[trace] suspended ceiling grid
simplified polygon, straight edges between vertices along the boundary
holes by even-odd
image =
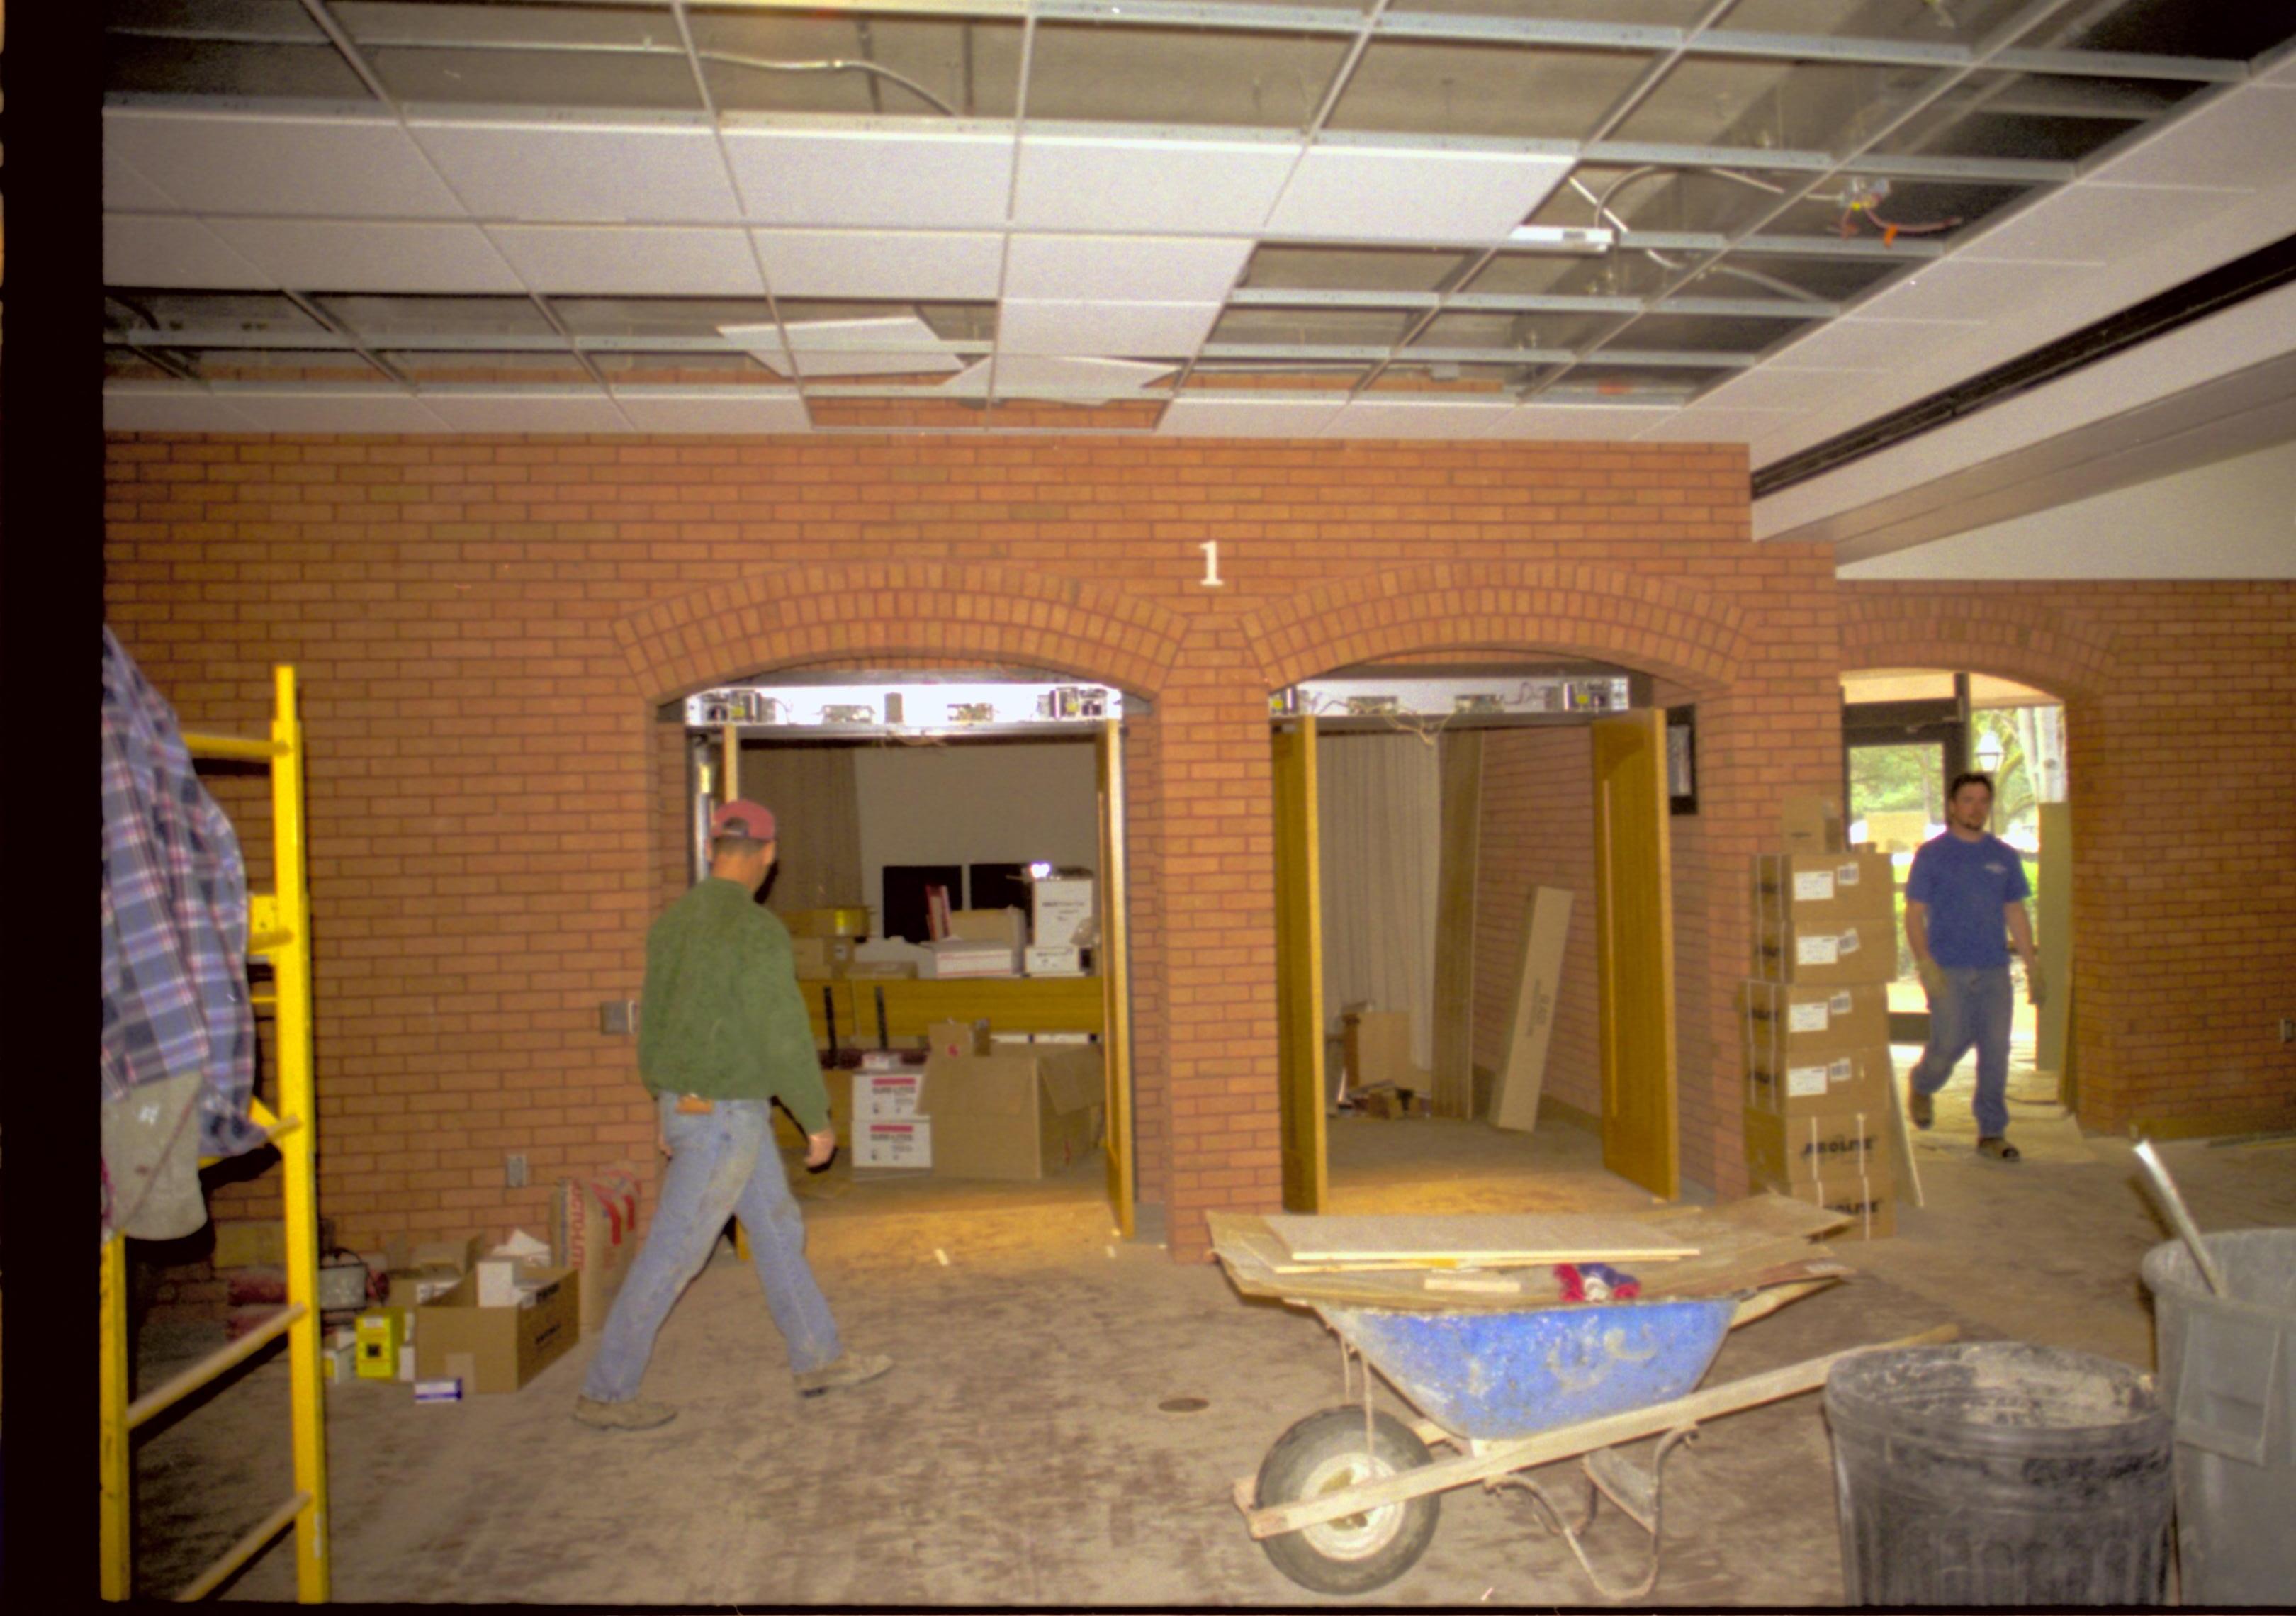
[[[2033,344],[2037,300],[2067,278],[2132,302],[2224,223],[2280,194],[2296,127],[2290,8],[2060,0],[1440,0],[1433,9],[1082,0],[915,0],[907,5],[368,4],[364,0],[137,0],[111,5],[104,165],[107,420],[127,430],[796,431],[919,425],[1271,436],[1737,439],[1789,453],[1941,354],[1972,370]]]

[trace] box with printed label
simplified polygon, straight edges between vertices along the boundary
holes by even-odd
[[[926,1029],[927,1046],[935,1055],[986,1055],[991,1052],[992,1046],[989,1023],[984,1019],[973,1021],[948,1021],[932,1023]]]
[[[1840,800],[1829,797],[1807,795],[1785,799],[1781,816],[1782,842],[1791,852],[1840,853],[1845,846],[1843,820]]]
[[[416,1377],[424,1380],[459,1379],[466,1393],[514,1392],[575,1345],[579,1334],[579,1273],[565,1268],[528,1269],[521,1291],[533,1297],[530,1304],[489,1307],[480,1304],[477,1276],[469,1276],[445,1296],[421,1308],[414,1358]]]
[[[1889,1040],[1887,986],[1867,983],[1833,986],[1754,980],[1742,982],[1739,997],[1745,1046],[1750,1050],[1760,1046],[1774,1052],[1773,1062],[1833,1054],[1884,1046]]]
[[[1774,1051],[1747,1050],[1747,1107],[1751,1109],[1789,1118],[1853,1109],[1885,1109],[1894,1069],[1887,1046],[1880,1048],[1801,1060],[1776,1061]]]
[[[1095,881],[1087,875],[1037,878],[1031,884],[1031,939],[1036,946],[1047,947],[1083,946],[1090,941],[1089,927],[1095,914]]]
[[[853,1073],[854,1120],[857,1122],[906,1120],[920,1115],[919,1100],[923,1075],[920,1068],[888,1070],[863,1070]]]
[[[1893,862],[1885,852],[1854,852],[1764,854],[1755,857],[1752,879],[1759,920],[1765,925],[1779,916],[1788,916],[1799,927],[1821,930],[1874,921],[1887,928],[1894,919]]]
[[[794,936],[790,939],[795,974],[801,979],[836,979],[845,975],[853,962],[854,939],[843,937],[808,937]]]
[[[1789,919],[1776,919],[1756,927],[1753,975],[1763,980],[1807,986],[1841,986],[1864,983],[1886,984],[1898,975],[1898,948],[1894,925],[1874,918],[1848,925],[1803,926]]]
[[[930,1118],[915,1117],[900,1120],[857,1120],[854,1124],[853,1165],[857,1168],[930,1169],[933,1164],[933,1123]]]
[[[1015,977],[1021,974],[1024,950],[1021,945],[1002,940],[949,938],[926,944],[926,955],[919,968],[920,978],[931,980]]]
[[[1027,974],[1031,977],[1059,976],[1078,976],[1084,974],[1082,949],[1072,947],[1053,947],[1031,946],[1025,952],[1024,960]]]
[[[1850,1217],[1849,1226],[1824,1237],[1828,1240],[1872,1239],[1894,1235],[1899,1193],[1894,1186],[1880,1179],[1866,1178],[1845,1173],[1786,1187],[1784,1192],[1795,1198]]]
[[[1886,1101],[1880,1108],[1813,1112],[1790,1118],[1748,1108],[1742,1116],[1746,1158],[1752,1178],[1759,1185],[1788,1188],[1847,1174],[1884,1184],[1895,1181],[1890,1167],[1890,1115]]]

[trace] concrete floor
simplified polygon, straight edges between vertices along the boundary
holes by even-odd
[[[1281,1575],[1246,1536],[1228,1494],[1292,1421],[1340,1400],[1339,1353],[1313,1317],[1238,1298],[1215,1266],[1173,1266],[1155,1245],[1112,1241],[1095,1166],[1037,1186],[961,1185],[832,1175],[806,1181],[816,1265],[851,1344],[895,1355],[893,1374],[857,1394],[802,1405],[794,1399],[752,1276],[724,1250],[684,1299],[661,1335],[647,1390],[682,1407],[676,1422],[652,1433],[597,1434],[567,1418],[591,1349],[586,1341],[519,1394],[417,1407],[405,1386],[361,1382],[329,1390],[336,1599],[594,1604],[1177,1604],[1320,1603]],[[2137,1186],[2127,1142],[2086,1136],[2023,1074],[2013,1130],[2028,1159],[2012,1167],[1974,1158],[1964,1089],[1948,1091],[1918,1153],[1928,1199],[1891,1241],[1838,1245],[1858,1276],[1733,1334],[1706,1383],[1953,1322],[1970,1338],[2022,1337],[2151,1366],[2151,1319],[2136,1267],[2164,1233]],[[1718,1419],[1668,1464],[1666,1568],[1651,1604],[1779,1608],[1841,1600],[1830,1449],[1816,1395]],[[1476,1124],[1336,1119],[1331,1134],[1334,1210],[1608,1210],[1649,1205],[1648,1195],[1602,1172],[1598,1140],[1566,1125],[1514,1136]],[[168,1592],[288,1490],[284,1365],[275,1356],[145,1440],[139,1453],[139,1589]],[[1450,1493],[1431,1548],[1377,1604],[1546,1606],[1597,1603],[1562,1543],[1539,1532],[1520,1496]],[[2216,1149],[2194,1141],[2163,1150],[2205,1228],[2296,1224],[2296,1159],[2286,1144]],[[224,1591],[226,1599],[292,1599],[285,1538]],[[1595,1554],[1626,1566],[1638,1536],[1612,1514],[1595,1530]],[[194,1342],[145,1339],[145,1374]]]

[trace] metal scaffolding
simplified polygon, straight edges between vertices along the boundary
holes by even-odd
[[[124,1601],[133,1595],[132,1434],[140,1425],[226,1374],[283,1335],[288,1339],[295,1493],[238,1539],[176,1596],[186,1601],[209,1595],[289,1526],[295,1527],[298,1601],[321,1604],[330,1599],[324,1401],[320,1371],[316,1168],[316,1116],[304,808],[304,754],[291,666],[275,668],[275,707],[267,741],[186,733],[184,738],[193,757],[266,764],[272,785],[275,891],[250,895],[249,953],[270,963],[275,991],[253,1002],[274,1012],[277,1112],[254,1100],[250,1113],[281,1152],[285,1209],[286,1304],[254,1330],[130,1402],[125,1236],[117,1235],[103,1247],[101,1292],[101,1593],[106,1600]]]

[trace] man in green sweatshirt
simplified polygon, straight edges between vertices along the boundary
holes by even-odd
[[[650,931],[638,1052],[641,1074],[659,1109],[660,1148],[670,1160],[645,1242],[611,1308],[574,1412],[578,1422],[604,1429],[643,1430],[668,1423],[676,1409],[636,1396],[659,1330],[678,1296],[705,1264],[729,1216],[741,1218],[768,1308],[784,1339],[799,1395],[814,1396],[873,1380],[891,1366],[884,1355],[848,1353],[804,1255],[804,1228],[774,1139],[771,1103],[779,1098],[808,1134],[807,1166],[825,1165],[837,1145],[810,1028],[796,980],[787,929],[756,900],[778,853],[774,815],[758,803],[735,800],[712,816],[710,874],[668,909]]]

